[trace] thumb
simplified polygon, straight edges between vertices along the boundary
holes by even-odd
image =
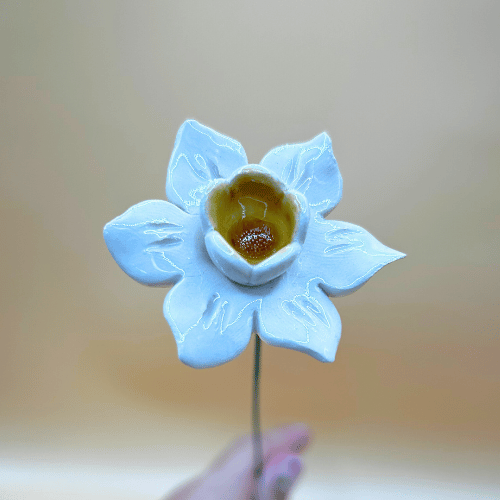
[[[302,469],[302,462],[297,455],[287,454],[278,454],[266,467],[264,474],[264,489],[266,493],[264,498],[271,500],[285,500],[296,481]]]

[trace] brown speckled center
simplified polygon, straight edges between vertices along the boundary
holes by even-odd
[[[276,231],[272,223],[256,219],[251,220],[243,219],[233,226],[229,232],[232,247],[241,254],[247,260],[259,259],[266,258],[274,253],[277,242]]]
[[[253,265],[259,263],[272,255],[291,242],[295,230],[298,207],[293,198],[282,191],[276,181],[262,173],[245,172],[234,179],[231,184],[223,184],[213,190],[208,199],[208,213],[214,228],[243,258]]]

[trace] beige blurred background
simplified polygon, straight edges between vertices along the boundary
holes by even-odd
[[[307,468],[294,499],[500,498],[500,338],[499,334],[500,158],[500,4],[495,1],[199,1],[74,1],[0,1],[0,190],[1,194],[0,491],[1,499],[57,499],[61,498],[154,499],[203,468],[231,439],[249,430],[252,349],[227,365],[198,372],[177,361],[175,343],[161,310],[166,290],[141,287],[117,268],[102,240],[102,226],[140,200],[164,198],[165,172],[179,125],[190,117],[241,141],[252,164],[278,144],[306,141],[325,130],[330,134],[344,180],[344,198],[330,217],[362,225],[384,243],[408,254],[408,258],[388,266],[355,294],[334,300],[343,320],[343,335],[335,364],[324,365],[300,353],[263,346],[262,417],[265,429],[284,422],[302,421],[312,425],[316,439],[306,457]]]

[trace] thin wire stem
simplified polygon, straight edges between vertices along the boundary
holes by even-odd
[[[259,385],[260,380],[261,340],[259,336],[255,333],[255,348],[254,361],[253,384],[252,417],[252,430],[253,452],[253,496],[254,500],[260,500],[261,487],[263,471],[263,457],[262,440],[260,426],[260,408]]]

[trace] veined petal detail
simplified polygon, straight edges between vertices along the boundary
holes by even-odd
[[[216,179],[229,177],[234,170],[247,164],[246,154],[240,143],[192,120],[187,120],[179,129],[167,172],[166,192],[168,200],[190,213],[198,213],[200,202],[211,182]]]
[[[379,270],[386,265],[405,256],[406,255],[382,244],[367,231],[359,226],[345,222],[326,220],[319,216],[310,222],[308,234],[302,255],[301,272],[306,276],[317,275],[325,281],[321,286],[328,295],[341,296],[354,292]]]
[[[192,237],[196,227],[200,225],[199,219],[188,214],[169,202],[158,200],[149,200],[133,206],[105,226],[103,233],[106,244],[113,257],[123,271],[140,283],[151,286],[168,286],[179,280],[184,274],[191,253]]]
[[[179,360],[194,368],[205,368],[222,364],[239,355],[249,343],[254,323],[254,313],[261,301],[258,296],[249,296],[243,292],[238,294],[239,285],[233,284],[224,277],[219,279],[210,272],[188,277],[180,282],[168,293],[164,303],[164,315],[171,328],[177,343]]]
[[[294,189],[304,194],[308,201],[312,212],[318,212],[326,216],[338,203],[342,196],[342,178],[333,152],[330,138],[326,133],[322,133],[310,141],[305,143],[280,146],[270,151],[261,161],[261,165],[273,171],[290,189]]]
[[[321,289],[322,279],[315,278],[301,282],[285,274],[273,290],[263,299],[257,322],[257,331],[260,337],[267,343],[274,346],[289,348],[306,353],[323,362],[333,362],[341,334],[341,324],[340,317],[334,305]]]
[[[163,311],[176,340],[179,359],[189,366],[203,368],[219,365],[231,360],[245,349],[254,331],[268,344],[304,352],[323,362],[333,362],[341,334],[341,322],[338,312],[328,297],[344,295],[356,290],[386,264],[401,258],[405,255],[388,248],[359,226],[323,219],[340,201],[342,194],[342,180],[328,135],[323,133],[306,143],[281,146],[270,151],[258,165],[249,165],[241,143],[189,119],[179,129],[168,168],[166,190],[169,202],[152,200],[135,205],[104,227],[104,237],[111,254],[122,269],[137,282],[152,286],[174,285],[165,298]]]

